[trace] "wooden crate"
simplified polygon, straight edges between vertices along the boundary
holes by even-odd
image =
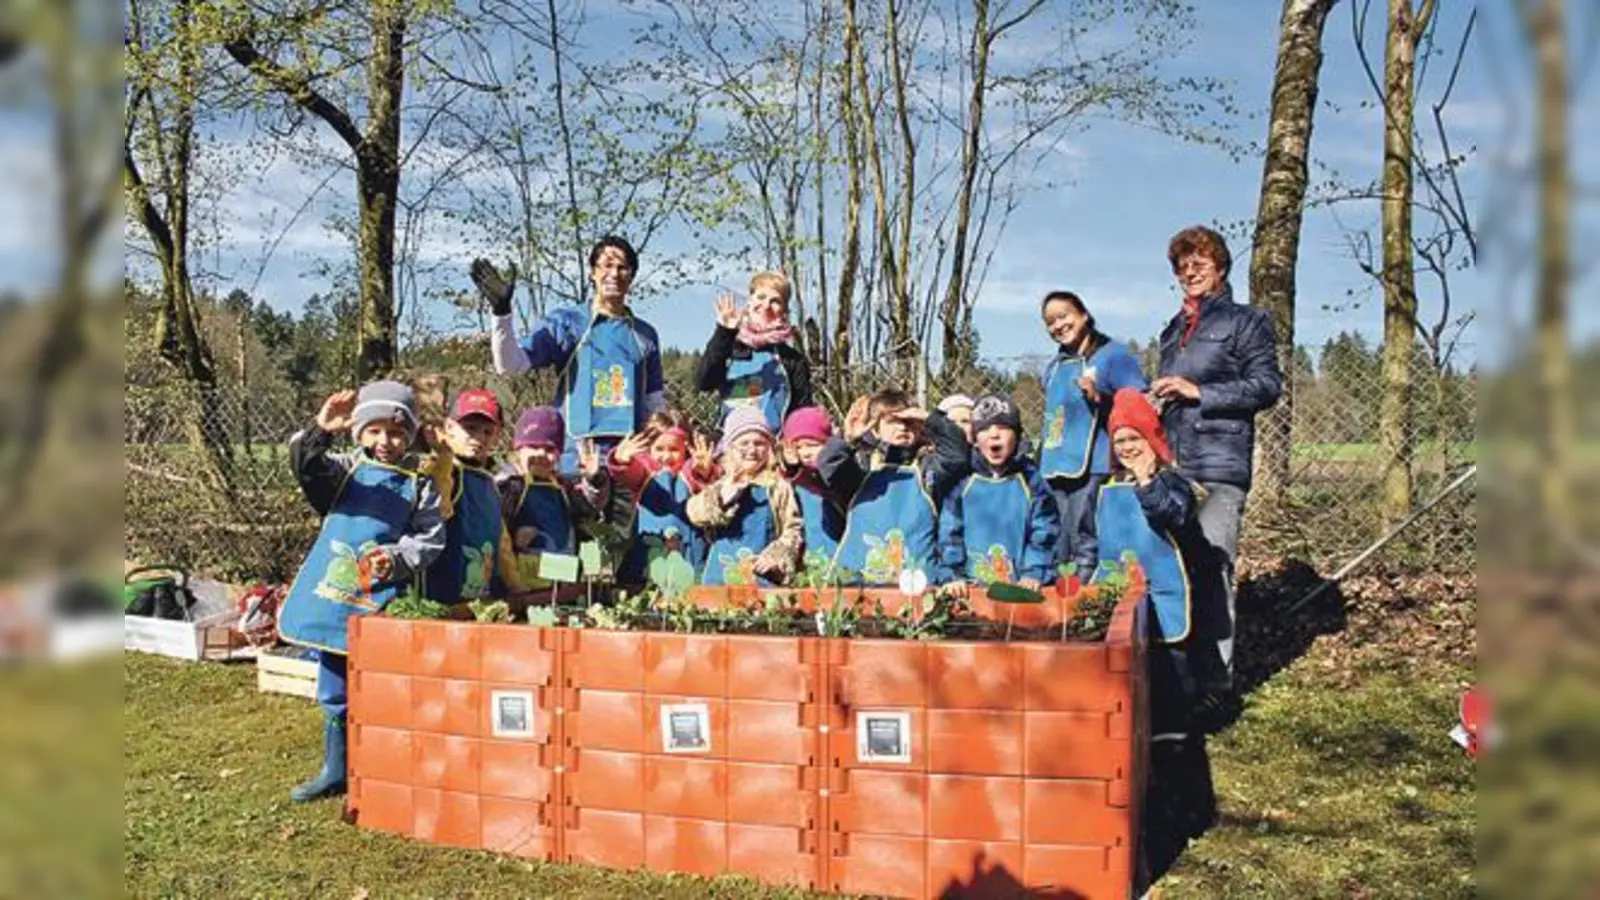
[[[257,658],[258,678],[258,690],[315,699],[318,665],[316,661],[264,650]]]

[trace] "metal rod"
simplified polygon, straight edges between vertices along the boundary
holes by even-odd
[[[1319,584],[1316,588],[1287,608],[1285,615],[1293,615],[1376,553],[1463,485],[1477,473],[1477,464],[1473,463],[1435,497],[1411,514],[1377,541],[1368,547]]]

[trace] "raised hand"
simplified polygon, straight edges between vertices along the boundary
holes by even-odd
[[[601,465],[601,457],[595,442],[591,439],[585,439],[577,446],[579,471],[585,479],[592,479],[599,473]]]
[[[701,477],[705,477],[712,471],[715,461],[715,448],[711,441],[703,434],[697,433],[694,436],[691,454],[694,472]]]
[[[730,293],[723,293],[715,300],[716,318],[717,323],[720,327],[738,330],[745,313],[737,307],[736,297]]]
[[[647,452],[656,435],[648,431],[632,433],[621,440],[616,446],[613,452],[613,458],[618,465],[626,465],[635,457]]]
[[[844,437],[849,441],[854,441],[861,437],[870,427],[869,413],[870,401],[868,397],[863,396],[856,399],[847,412],[842,428]]]
[[[332,433],[347,431],[353,426],[353,413],[357,402],[358,394],[355,389],[343,389],[332,394],[325,400],[316,417],[316,424],[321,430]]]
[[[489,304],[494,316],[510,315],[512,298],[518,274],[518,270],[514,262],[508,262],[508,272],[504,276],[488,259],[478,258],[471,264],[470,275],[480,294]]]

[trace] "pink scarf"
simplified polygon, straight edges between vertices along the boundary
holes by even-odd
[[[760,350],[779,344],[789,343],[794,337],[794,327],[786,321],[781,321],[769,326],[760,326],[747,317],[741,322],[738,337],[739,341],[753,349]]]

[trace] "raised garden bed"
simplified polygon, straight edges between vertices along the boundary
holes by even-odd
[[[729,873],[815,890],[914,897],[994,895],[999,884],[1078,897],[1126,897],[1134,883],[1146,737],[1143,596],[1136,583],[1119,599],[1104,640],[927,640],[611,630],[370,617],[351,620],[351,791],[348,803],[358,825],[450,846],[480,848],[543,860],[710,875]],[[701,591],[690,598],[707,606],[764,599]],[[977,622],[1000,635],[1006,622]],[[1077,598],[1062,597],[1063,616]]]

